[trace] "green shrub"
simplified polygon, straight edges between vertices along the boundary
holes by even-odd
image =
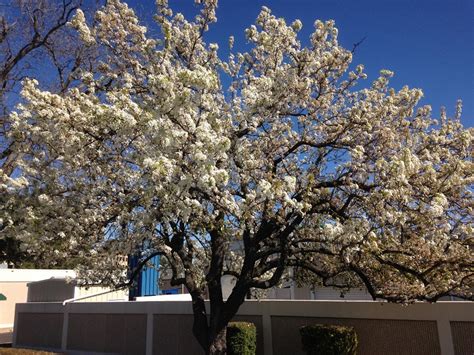
[[[230,322],[227,327],[227,333],[226,337],[227,341],[227,355],[256,355],[256,328],[253,323],[243,322]]]
[[[302,338],[303,350],[309,355],[355,355],[356,353],[358,342],[357,335],[353,327],[349,327],[332,325],[317,324],[300,327],[300,333]]]

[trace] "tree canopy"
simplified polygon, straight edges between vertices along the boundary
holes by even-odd
[[[173,273],[172,284],[184,284],[193,298],[194,332],[203,349],[212,354],[225,352],[225,328],[251,289],[267,289],[279,284],[289,266],[314,276],[324,284],[345,287],[362,283],[373,297],[396,302],[437,299],[452,292],[469,298],[473,280],[473,131],[460,124],[461,103],[454,118],[431,118],[431,107],[418,105],[423,91],[404,87],[397,92],[388,85],[393,73],[385,69],[369,86],[359,84],[366,78],[363,65],[352,66],[353,52],[340,46],[334,21],[315,21],[313,34],[304,46],[298,37],[301,21],[288,24],[265,7],[245,33],[251,48],[243,53],[232,51],[234,39],[230,38],[231,55],[226,59],[219,57],[217,44],[205,42],[205,33],[216,18],[217,0],[199,0],[200,12],[192,21],[174,13],[165,0],[158,0],[156,20],[163,34],[153,39],[131,9],[120,0],[110,0],[89,20],[79,9],[70,23],[78,32],[84,45],[98,53],[97,65],[80,70],[75,86],[57,94],[43,89],[36,80],[25,79],[22,92],[23,101],[10,116],[9,139],[15,142],[18,176],[4,177],[3,188],[15,192],[8,195],[15,209],[2,216],[4,230],[33,249],[59,256],[73,253],[82,261],[81,276],[90,282],[124,284],[128,281],[118,257],[135,252],[145,241],[142,262],[160,253]],[[238,279],[227,301],[222,296],[220,278],[228,273]],[[206,288],[210,299],[210,320],[206,315],[204,300]]]

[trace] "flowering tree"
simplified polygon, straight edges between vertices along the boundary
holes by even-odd
[[[164,35],[159,39],[150,39],[132,10],[118,0],[109,0],[89,25],[80,10],[70,23],[78,30],[84,43],[101,53],[102,62],[95,71],[82,70],[80,85],[59,95],[40,90],[35,80],[25,80],[23,90],[24,102],[12,116],[11,137],[19,143],[21,176],[9,180],[23,222],[7,226],[9,232],[33,248],[64,256],[73,251],[83,260],[82,276],[90,282],[121,284],[129,282],[117,257],[134,252],[143,242],[147,244],[140,266],[155,255],[162,255],[172,272],[172,284],[185,285],[191,295],[194,314],[193,332],[206,353],[225,353],[225,328],[251,289],[267,289],[276,286],[290,266],[317,276],[325,285],[346,286],[356,281],[364,284],[373,297],[401,303],[416,300],[434,301],[452,292],[469,297],[473,279],[473,129],[464,129],[459,120],[460,104],[455,119],[432,120],[429,106],[417,106],[423,92],[405,87],[397,92],[387,86],[392,73],[384,70],[369,88],[357,89],[356,84],[365,77],[361,64],[350,72],[352,53],[338,45],[335,23],[316,21],[308,46],[302,46],[297,36],[302,25],[300,20],[288,25],[264,7],[254,24],[245,31],[252,48],[246,53],[232,53],[226,61],[219,57],[217,44],[205,44],[203,37],[209,25],[215,21],[216,0],[202,0],[200,12],[192,22],[172,12],[165,0],[159,0],[156,20]],[[236,283],[228,299],[223,299],[220,280],[225,274],[236,276]],[[211,302],[208,320],[204,300],[206,289]]]

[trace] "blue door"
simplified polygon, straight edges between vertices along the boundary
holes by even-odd
[[[149,260],[150,266],[143,267],[140,273],[134,283],[134,285],[129,291],[129,298],[133,299],[137,297],[150,296],[159,295],[159,273],[158,269],[160,264],[160,256],[156,256]],[[139,256],[129,256],[128,261],[129,266],[129,270],[133,270],[138,265],[139,261]]]

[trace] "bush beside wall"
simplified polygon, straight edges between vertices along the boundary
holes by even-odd
[[[245,322],[231,322],[227,327],[227,355],[256,355],[256,328],[253,323]]]
[[[357,335],[353,327],[318,324],[300,327],[300,333],[302,338],[303,350],[309,355],[355,355],[356,353],[358,342]]]

